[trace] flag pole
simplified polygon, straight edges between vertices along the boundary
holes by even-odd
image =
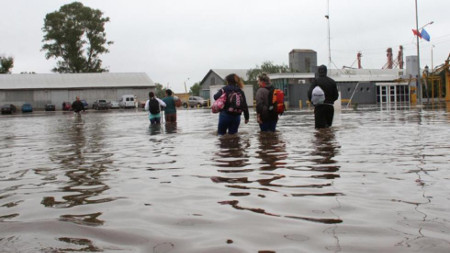
[[[422,105],[422,91],[420,73],[420,51],[419,40],[419,36],[416,36],[416,40],[417,56],[417,77],[416,81],[417,95],[419,105]],[[415,0],[416,21],[416,31],[420,32],[419,31],[418,22],[418,11],[417,0]]]

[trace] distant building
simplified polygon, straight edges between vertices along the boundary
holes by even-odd
[[[63,102],[70,102],[74,101],[76,96],[87,101],[90,106],[97,99],[117,100],[123,95],[129,94],[136,95],[137,101],[147,101],[149,91],[155,91],[155,86],[153,81],[144,73],[106,73],[87,73],[65,74],[4,74],[0,75],[0,103],[4,104],[8,103],[20,106],[24,103],[31,103],[34,108],[44,108],[46,104],[55,104],[57,109],[61,108]]]
[[[210,99],[210,87],[213,86],[221,85],[225,85],[225,80],[226,76],[233,73],[241,77],[244,81],[248,81],[248,74],[247,76],[248,69],[212,69],[208,71],[208,72],[205,76],[200,83],[200,96],[206,99]]]
[[[293,49],[289,54],[289,67],[291,72],[298,73],[315,73],[317,65],[317,54],[314,50],[306,49]]]
[[[348,103],[351,99],[351,103],[366,104],[376,104],[382,102],[409,102],[410,85],[415,85],[415,83],[410,83],[401,80],[406,79],[405,70],[399,69],[328,69],[328,76],[334,79],[337,83],[343,104]],[[269,75],[274,86],[284,90],[285,94],[285,101],[292,107],[303,107],[307,105],[307,92],[312,82],[315,77],[315,73],[278,73]]]

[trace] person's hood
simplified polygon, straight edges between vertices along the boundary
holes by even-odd
[[[327,67],[325,65],[321,65],[318,67],[318,71],[319,77],[325,77],[327,74]]]

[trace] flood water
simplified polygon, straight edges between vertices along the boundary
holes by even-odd
[[[365,108],[345,110],[335,115],[335,127],[324,130],[315,130],[312,110],[291,110],[281,117],[276,134],[260,134],[252,110],[250,123],[241,127],[238,136],[216,136],[217,115],[206,109],[179,110],[177,124],[151,129],[145,112],[132,110],[101,112],[90,111],[79,117],[63,112],[36,112],[26,115],[0,116],[0,252],[7,252],[229,252],[356,252],[450,252],[450,109],[445,106],[432,108]]]

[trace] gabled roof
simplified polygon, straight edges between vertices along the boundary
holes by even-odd
[[[219,76],[223,80],[225,80],[226,76],[233,73],[237,75],[246,81],[248,80],[248,74],[247,76],[248,69],[210,69],[200,83],[201,85],[209,75],[212,71],[213,72]]]
[[[148,76],[146,73],[113,73],[106,72],[102,73],[82,73],[60,74],[0,74],[0,89],[56,89],[79,88],[97,88],[120,87],[153,87],[154,83]]]

